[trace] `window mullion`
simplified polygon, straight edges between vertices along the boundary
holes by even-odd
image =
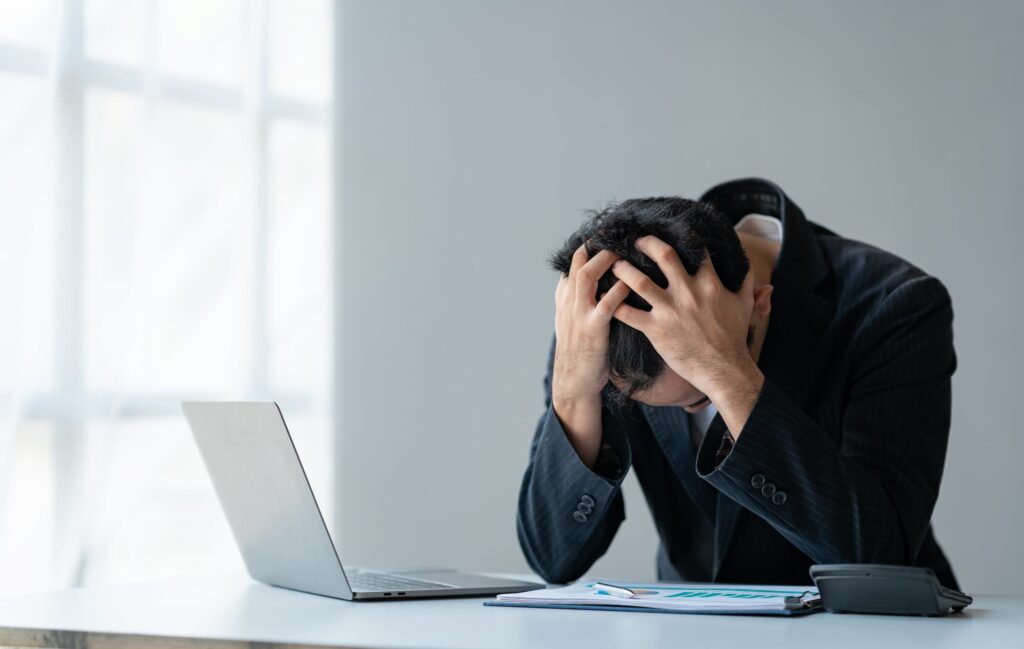
[[[251,185],[253,232],[252,332],[250,361],[251,365],[248,389],[253,398],[267,399],[270,391],[269,378],[269,316],[270,312],[269,303],[269,161],[268,72],[267,0],[255,0],[248,5],[247,61],[249,76],[246,86],[246,108],[251,134],[249,178]]]
[[[84,102],[81,72],[83,53],[83,10],[81,0],[63,0],[58,40],[54,57],[52,74],[54,109],[54,160],[56,256],[55,289],[55,374],[58,393],[62,395],[62,406],[54,414],[53,464],[54,468],[54,580],[61,585],[79,585],[83,569],[84,507],[80,501],[83,496],[85,444],[83,423],[84,387]]]
[[[48,58],[45,52],[22,46],[0,43],[0,71],[41,76],[45,76],[47,72]]]

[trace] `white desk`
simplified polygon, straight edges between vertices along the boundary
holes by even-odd
[[[263,586],[239,577],[189,581],[171,581],[1,597],[0,602],[0,646],[41,647],[172,647],[176,649],[255,647],[268,643],[288,646],[319,645],[366,648],[521,648],[690,647],[704,649],[727,647],[807,649],[883,647],[1024,647],[1024,597],[979,596],[963,614],[942,618],[923,618],[819,614],[795,618],[710,616],[499,608],[481,606],[482,599],[422,600],[352,603]]]

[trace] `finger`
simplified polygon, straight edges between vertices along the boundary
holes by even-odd
[[[628,304],[622,303],[615,310],[613,314],[614,318],[634,329],[646,333],[646,329],[652,317],[651,312],[645,311],[632,306]]]
[[[697,278],[703,275],[713,275],[713,279],[720,282],[712,259],[708,249],[704,247],[703,252],[703,256],[696,274]]]
[[[564,275],[559,275],[558,281],[556,285],[555,292],[555,297],[557,301],[565,290],[568,283],[568,278]]]
[[[707,248],[704,247],[704,255],[700,267],[694,277],[698,284],[702,286],[702,290],[706,296],[713,294],[725,286],[718,275],[713,261]],[[742,302],[752,308],[753,304],[753,292],[754,272],[749,267],[737,292],[738,296]]]
[[[626,260],[618,260],[612,267],[613,274],[629,286],[635,292],[653,306],[665,302],[665,291],[645,274]]]
[[[684,283],[690,278],[674,248],[655,236],[649,235],[637,239],[635,247],[657,264],[670,283]]]
[[[626,298],[630,294],[631,290],[623,281],[617,280],[613,286],[600,298],[594,311],[605,319],[610,320],[615,310]]]
[[[588,256],[585,243],[578,247],[572,256],[568,276],[570,279],[574,279],[577,272],[587,262]]]
[[[576,299],[581,300],[588,305],[593,305],[595,301],[595,296],[599,280],[620,256],[609,250],[601,250],[582,267],[578,270],[575,278],[576,288]]]

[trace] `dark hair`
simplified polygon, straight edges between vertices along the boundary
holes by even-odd
[[[564,274],[568,274],[573,253],[586,241],[588,258],[602,250],[610,250],[631,263],[663,288],[667,286],[667,280],[656,264],[635,247],[636,239],[651,234],[674,247],[688,273],[692,275],[698,271],[707,249],[719,279],[728,290],[738,292],[749,269],[750,264],[732,224],[724,214],[711,205],[678,197],[658,197],[625,200],[599,211],[589,211],[587,221],[550,257],[550,266]],[[611,373],[629,386],[624,395],[615,391],[621,401],[652,384],[663,371],[665,364],[645,335],[613,318],[610,325],[609,362]],[[598,282],[598,295],[608,290],[617,279],[609,270]],[[652,306],[632,291],[624,302],[649,311]]]

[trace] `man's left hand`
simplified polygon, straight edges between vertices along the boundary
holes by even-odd
[[[753,270],[748,271],[740,290],[733,294],[719,280],[707,250],[699,271],[691,277],[673,248],[656,237],[646,236],[637,240],[636,247],[658,265],[669,282],[664,289],[626,260],[619,260],[612,267],[613,274],[649,303],[653,310],[645,311],[623,303],[614,311],[614,317],[625,324],[644,333],[670,369],[703,392],[715,404],[733,435],[738,437],[765,380],[745,343],[754,305]]]

